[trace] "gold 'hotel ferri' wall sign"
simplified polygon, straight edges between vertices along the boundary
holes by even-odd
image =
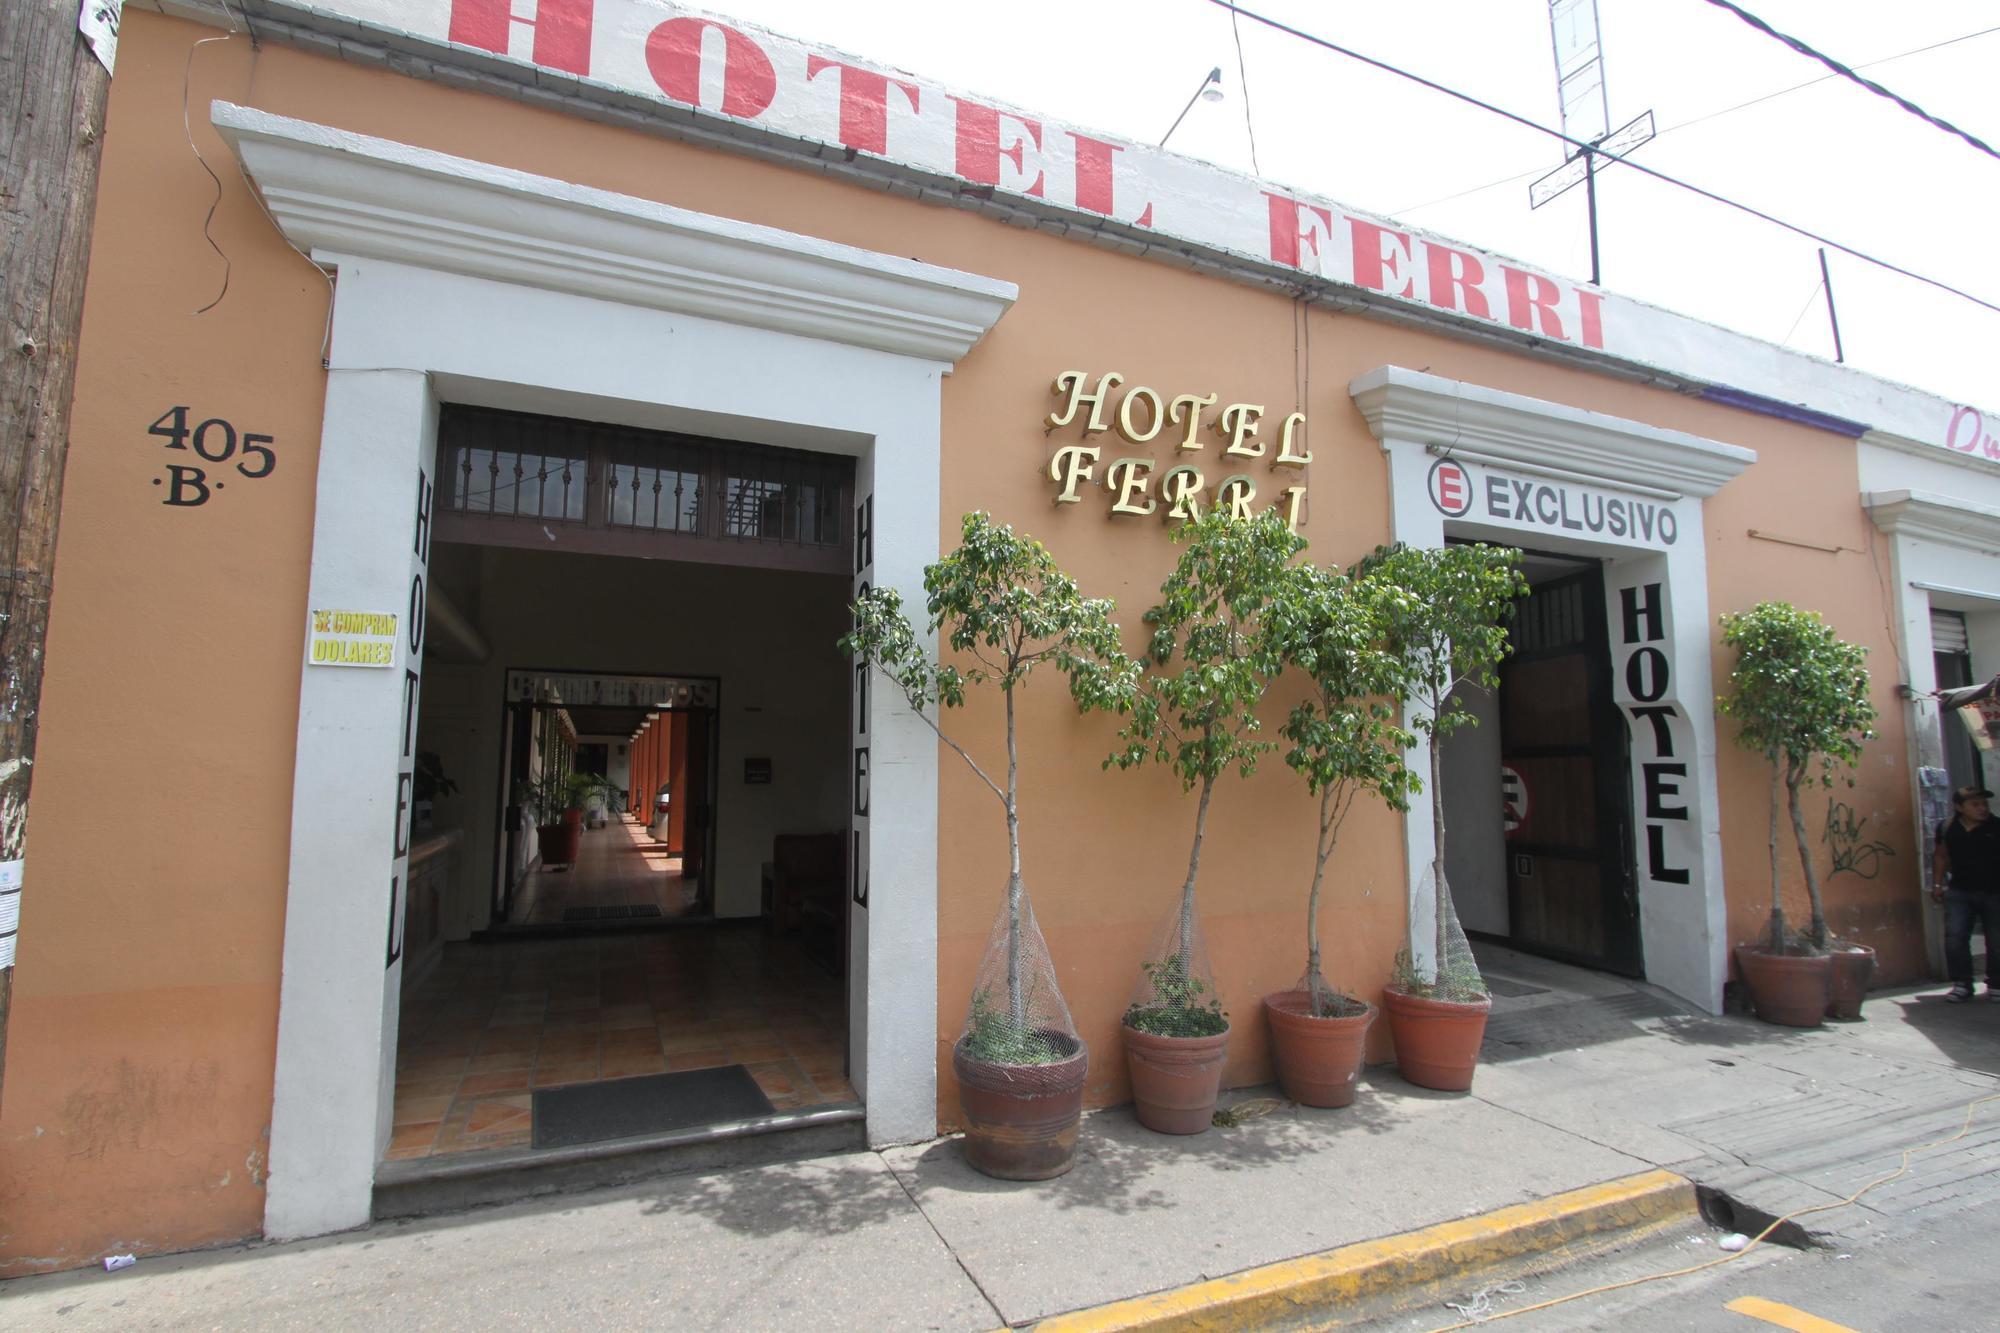
[[[1263,463],[1265,487],[1262,508],[1280,510],[1295,531],[1301,519],[1307,486],[1294,481],[1313,458],[1305,443],[1306,416],[1297,410],[1284,417],[1274,434],[1266,432],[1266,408],[1258,403],[1230,402],[1205,421],[1204,413],[1220,401],[1217,392],[1165,395],[1145,385],[1130,385],[1114,404],[1113,395],[1126,376],[1112,370],[1092,380],[1085,370],[1065,370],[1056,376],[1050,388],[1060,405],[1045,418],[1045,435],[1079,424],[1082,442],[1061,443],[1053,452],[1047,470],[1058,504],[1078,503],[1085,483],[1098,483],[1109,497],[1111,516],[1159,515],[1168,520],[1194,519],[1212,505],[1242,519],[1255,512],[1260,496],[1259,478],[1247,469]],[[1148,446],[1164,435],[1172,442],[1172,459],[1195,456],[1173,464],[1143,453],[1104,460],[1104,445],[1090,441],[1108,430],[1133,446]]]

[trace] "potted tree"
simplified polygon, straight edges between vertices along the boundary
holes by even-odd
[[[528,812],[535,822],[539,857],[544,868],[574,864],[580,852],[581,827],[572,823],[564,816],[571,803],[571,777],[552,764],[544,766],[535,776],[515,784],[513,803]]]
[[[1819,615],[1782,602],[1769,601],[1721,618],[1723,644],[1739,654],[1718,709],[1738,722],[1737,744],[1763,756],[1772,769],[1769,839],[1773,907],[1763,942],[1739,945],[1734,953],[1758,1016],[1777,1025],[1817,1027],[1833,1002],[1835,965],[1846,971],[1844,1016],[1858,1016],[1859,1002],[1874,964],[1873,951],[1863,946],[1844,946],[1834,953],[1800,801],[1802,785],[1831,786],[1838,767],[1855,767],[1877,712],[1870,701],[1865,647],[1841,641]],[[1781,790],[1788,810],[1811,908],[1808,928],[1801,936],[1787,924],[1782,900],[1779,813]]]
[[[1275,514],[1237,521],[1219,509],[1186,524],[1174,534],[1186,546],[1146,619],[1153,627],[1144,673],[1084,672],[1072,678],[1078,701],[1084,707],[1109,707],[1130,717],[1107,764],[1129,769],[1151,761],[1167,765],[1180,778],[1184,792],[1198,792],[1191,848],[1177,909],[1141,970],[1141,979],[1124,1018],[1123,1035],[1138,1119],[1148,1127],[1164,1133],[1197,1134],[1211,1123],[1227,1052],[1228,1026],[1197,930],[1196,889],[1207,821],[1216,784],[1233,770],[1247,777],[1274,743],[1261,739],[1257,707],[1284,661],[1265,619],[1286,595],[1292,557],[1305,545]]]
[[[1312,691],[1295,705],[1280,732],[1290,744],[1284,758],[1319,799],[1315,852],[1307,904],[1305,969],[1298,987],[1264,997],[1282,1088],[1295,1102],[1334,1108],[1350,1103],[1376,1009],[1344,988],[1330,987],[1323,972],[1319,925],[1323,883],[1344,822],[1359,797],[1374,794],[1395,810],[1408,810],[1410,793],[1420,785],[1404,763],[1413,740],[1391,702],[1399,693],[1398,661],[1388,650],[1385,621],[1368,582],[1310,564],[1295,568],[1290,592],[1273,621],[1286,661],[1311,681]]]
[[[853,605],[854,627],[840,646],[883,672],[901,688],[910,705],[995,797],[1004,815],[1010,857],[1005,895],[970,1002],[966,1026],[952,1053],[964,1118],[966,1159],[979,1171],[1004,1179],[1033,1180],[1057,1177],[1073,1166],[1089,1051],[1076,1034],[1024,884],[1021,852],[1017,695],[1037,667],[1047,663],[1071,677],[1086,667],[1103,668],[1107,683],[1121,679],[1123,658],[1109,600],[1085,598],[1042,544],[978,512],[964,516],[960,547],[924,571],[930,625],[965,665],[942,663],[926,653],[894,589],[872,589]],[[1005,707],[1006,772],[1003,786],[932,718],[930,706],[961,707],[970,686],[997,686]]]
[[[1460,728],[1478,723],[1455,692],[1466,683],[1488,689],[1498,684],[1497,665],[1509,649],[1505,622],[1513,601],[1527,591],[1517,550],[1481,544],[1420,548],[1399,545],[1379,548],[1355,570],[1382,616],[1410,726],[1429,741],[1429,779],[1433,833],[1430,878],[1434,886],[1434,921],[1431,936],[1419,944],[1417,913],[1410,912],[1406,945],[1383,997],[1401,1074],[1420,1086],[1459,1092],[1470,1087],[1492,1001],[1455,914],[1445,869],[1446,827],[1441,779],[1441,742]]]

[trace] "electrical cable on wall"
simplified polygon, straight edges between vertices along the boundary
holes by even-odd
[[[1999,314],[2000,305],[1939,279],[1929,277],[1680,178],[1574,138],[1565,133],[1451,87],[1240,6],[1229,0],[1208,0],[1215,5],[1311,44],[1347,57],[1468,104],[1569,145],[1579,151],[1586,149],[1606,161],[1623,164],[1642,174],[1829,247],[1874,266],[1956,296]]]
[[[1734,14],[1747,24],[1800,53],[1821,63],[1838,75],[1894,103],[1905,111],[1934,127],[1956,136],[1988,156],[2000,159],[2000,152],[1982,140],[1951,123],[1936,116],[1879,84],[1860,75],[1856,69],[1822,53],[1800,40],[1779,31],[1764,20],[1728,0],[1707,0],[1710,4]]]

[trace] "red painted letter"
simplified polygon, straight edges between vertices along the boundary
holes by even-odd
[[[1413,285],[1398,268],[1399,260],[1406,262],[1412,257],[1412,243],[1409,234],[1381,227],[1359,218],[1349,217],[1353,248],[1354,281],[1359,285],[1387,292],[1391,280],[1404,279],[1404,284],[1397,295],[1407,298],[1414,296]],[[1400,244],[1400,255],[1393,251],[1385,253],[1384,238],[1392,238]]]
[[[723,93],[720,111],[731,116],[754,119],[772,103],[776,89],[775,73],[767,56],[755,42],[741,32],[712,20],[688,17],[671,19],[656,27],[647,39],[645,52],[648,68],[665,95],[691,106],[700,106],[703,32],[711,28],[721,33],[724,41]]]
[[[1483,267],[1475,256],[1434,242],[1426,242],[1429,280],[1429,300],[1435,305],[1445,309],[1460,309],[1454,288],[1463,292],[1464,312],[1481,318],[1492,319],[1490,304],[1479,286],[1485,278]]]
[[[1567,340],[1555,307],[1561,296],[1560,288],[1548,278],[1502,264],[1501,268],[1505,285],[1509,322],[1514,327],[1532,332],[1537,330],[1545,336]]]
[[[1114,212],[1114,154],[1123,150],[1122,146],[1101,141],[1074,131],[1067,131],[1075,142],[1075,202],[1077,206],[1110,217]],[[1149,201],[1136,220],[1136,225],[1151,227],[1153,206]]]
[[[1946,447],[1963,452],[1972,452],[1978,447],[1984,431],[1982,413],[1969,406],[1960,406],[1955,409],[1947,433]],[[1959,425],[1968,421],[1971,426],[1970,432],[1960,444]]]
[[[1579,289],[1577,293],[1581,316],[1581,339],[1584,345],[1600,349],[1604,347],[1601,312],[1602,294]]]
[[[1000,182],[999,162],[1003,157],[1012,162],[1018,174],[1026,175],[1023,138],[1017,137],[1004,149],[1000,143],[1002,113],[995,109],[954,97],[957,106],[956,171],[961,177],[978,183],[997,186]],[[1042,146],[1040,122],[1008,114],[1008,119],[1018,121],[1037,150]],[[1044,173],[1037,167],[1034,180],[1024,193],[1035,198],[1043,195]]]
[[[1264,192],[1268,205],[1271,259],[1294,268],[1301,267],[1303,255],[1308,252],[1321,259],[1319,237],[1331,234],[1332,222],[1330,211],[1324,207],[1304,205],[1288,196]],[[1314,217],[1320,224],[1316,232],[1308,225]]]
[[[845,147],[886,156],[888,90],[892,83],[905,94],[912,112],[918,111],[920,90],[917,85],[816,55],[809,55],[807,65],[808,80],[829,68],[839,71],[840,114],[839,119],[839,140]]]
[[[449,41],[505,55],[509,54],[511,25],[516,22],[533,29],[532,57],[534,64],[583,76],[589,76],[593,0],[540,0],[534,19],[517,19],[512,16],[513,0],[452,0],[448,31]]]

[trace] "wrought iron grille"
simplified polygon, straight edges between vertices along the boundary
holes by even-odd
[[[444,511],[472,518],[580,525],[629,550],[635,540],[696,538],[794,548],[831,557],[845,546],[851,462],[835,456],[449,404],[440,423]]]

